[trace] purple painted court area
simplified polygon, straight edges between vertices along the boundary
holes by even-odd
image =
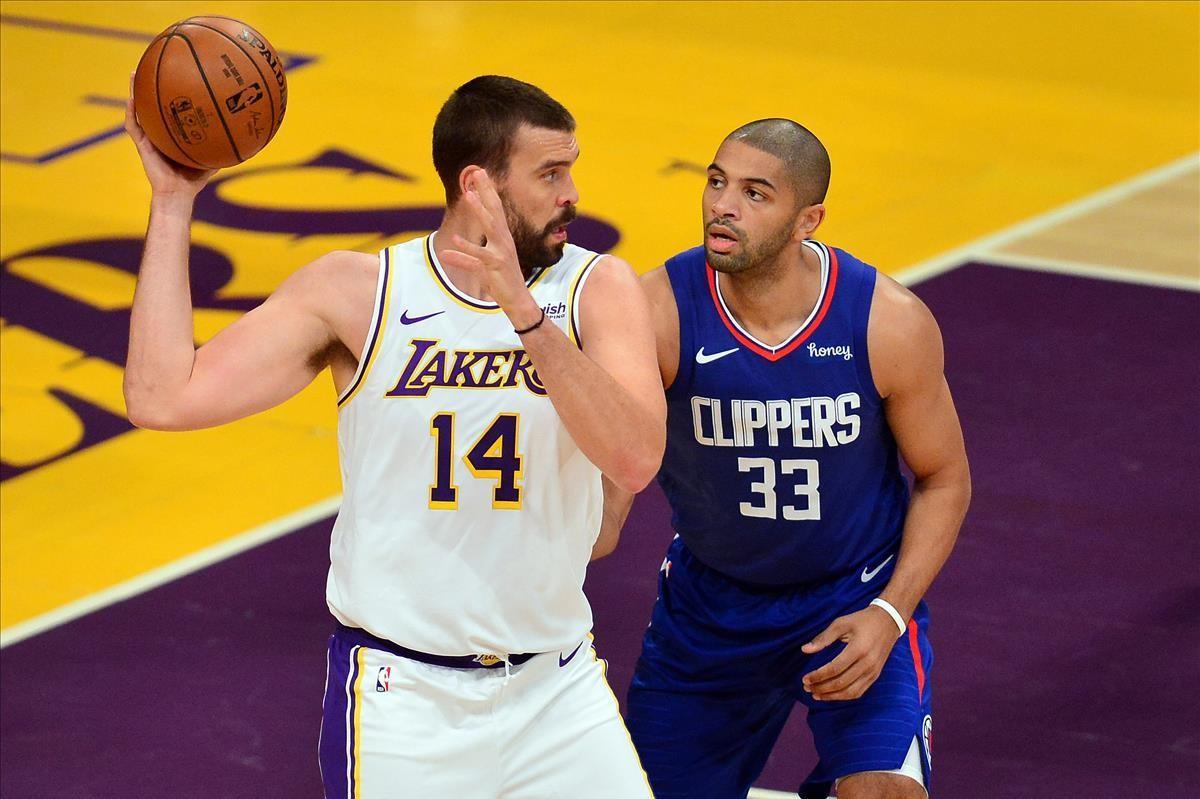
[[[1200,653],[1199,540],[1200,375],[1194,349],[1200,337],[1200,295],[971,264],[917,287],[941,322],[946,337],[948,371],[966,431],[975,479],[975,501],[957,550],[932,592],[935,796],[968,799],[1047,797],[1178,799],[1200,795],[1200,742],[1195,684]],[[316,746],[329,618],[322,602],[329,524],[324,522],[2,651],[0,793],[7,799],[116,797],[319,797]],[[596,612],[598,643],[618,695],[624,696],[654,593],[654,577],[669,536],[664,499],[655,488],[641,496],[618,553],[593,567],[588,586]],[[794,715],[759,784],[793,790],[813,761],[801,713]]]

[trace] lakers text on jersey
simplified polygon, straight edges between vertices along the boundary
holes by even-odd
[[[572,441],[508,318],[497,305],[465,294],[455,287],[438,261],[432,235],[386,248],[382,253],[375,316],[357,373],[340,398],[338,435],[345,497],[333,531],[327,594],[329,607],[340,622],[418,651],[449,656],[545,652],[575,645],[591,628],[591,615],[581,584],[599,526],[602,500],[600,473]],[[600,255],[568,244],[560,262],[531,276],[527,284],[548,319],[578,343],[578,298]]]

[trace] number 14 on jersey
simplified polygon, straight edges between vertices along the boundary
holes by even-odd
[[[494,480],[492,507],[496,509],[521,509],[523,458],[516,452],[519,436],[519,415],[510,413],[500,413],[475,441],[462,460],[475,478]],[[435,441],[434,481],[429,488],[429,508],[437,510],[457,510],[459,488],[454,479],[454,454],[455,414],[444,411],[431,418],[430,432]]]

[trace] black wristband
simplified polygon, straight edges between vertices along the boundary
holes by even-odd
[[[541,311],[541,317],[536,323],[524,329],[518,330],[514,328],[514,332],[518,335],[524,335],[540,327],[546,319],[546,312],[544,308]]]

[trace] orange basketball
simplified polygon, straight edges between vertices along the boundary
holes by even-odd
[[[138,121],[157,150],[182,165],[199,168],[221,168],[241,163],[260,151],[276,133],[284,116],[287,97],[286,79],[280,57],[260,33],[243,23],[223,16],[195,16],[171,26],[152,41],[138,64],[134,79],[133,98]]]

